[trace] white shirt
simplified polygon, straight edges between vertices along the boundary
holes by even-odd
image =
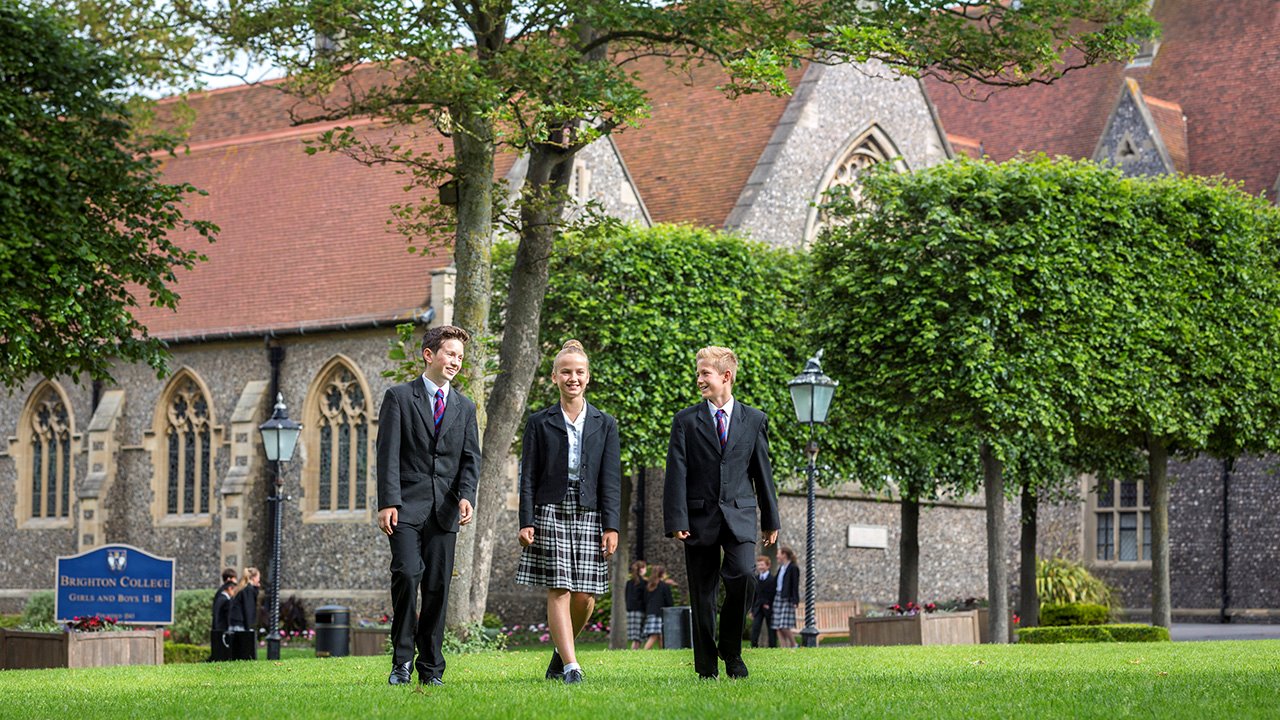
[[[776,591],[780,593],[782,592],[783,580],[785,573],[790,568],[790,563],[783,563],[778,566],[776,578]]]
[[[723,409],[725,413],[724,423],[725,427],[725,437],[729,438],[729,430],[735,402],[731,396],[726,402],[722,408],[718,408],[708,399],[707,405],[711,414],[713,425],[713,429],[715,428],[716,416],[718,410]]]
[[[434,410],[435,397],[437,390],[444,390],[444,404],[447,408],[447,399],[450,389],[450,383],[446,382],[443,386],[438,386],[424,374],[420,376],[424,383],[432,409]]]
[[[579,413],[576,420],[571,419],[562,407],[562,416],[564,420],[568,437],[568,478],[571,483],[580,482],[581,454],[581,441],[585,423],[586,411],[585,404]]]

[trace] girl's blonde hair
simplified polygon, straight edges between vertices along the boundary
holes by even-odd
[[[589,368],[589,358],[582,343],[575,339],[570,339],[565,341],[562,347],[558,352],[553,363],[553,368],[557,365],[561,357],[571,354],[575,354],[580,355],[587,360]]]
[[[240,580],[236,587],[236,591],[237,593],[250,583],[250,581],[260,577],[260,573],[258,569],[250,566],[245,568],[243,572]]]

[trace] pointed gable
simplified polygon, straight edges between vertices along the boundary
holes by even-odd
[[[1129,78],[1124,81],[1122,89],[1092,156],[1092,160],[1117,166],[1128,176],[1168,174],[1177,171],[1155,121],[1136,80]],[[1167,108],[1161,107],[1162,116],[1168,114]]]

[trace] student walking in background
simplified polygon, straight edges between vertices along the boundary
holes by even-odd
[[[773,630],[771,618],[772,603],[776,593],[775,580],[771,568],[771,561],[768,556],[760,555],[756,557],[756,591],[751,613],[753,619],[750,634],[752,647],[760,647],[764,645],[761,635],[767,635],[767,643],[769,647],[778,647],[777,633]]]
[[[776,542],[780,521],[768,449],[768,421],[764,412],[735,401],[732,392],[738,371],[738,360],[732,349],[706,346],[696,354],[696,382],[704,401],[678,412],[673,421],[667,458],[663,506],[666,534],[683,542],[688,571],[695,670],[702,679],[718,679],[718,658],[722,658],[729,678],[746,678],[749,672],[741,656],[745,618],[751,601],[756,537],[767,546]],[[725,592],[717,623],[717,595],[723,578]],[[757,506],[759,510],[759,532],[757,536]]]
[[[775,593],[773,604],[772,623],[779,636],[778,645],[784,648],[795,648],[797,644],[793,634],[796,623],[796,610],[799,600],[799,581],[798,568],[795,563],[796,555],[790,547],[784,546],[779,549],[779,565],[774,583]]]
[[[256,567],[246,567],[230,604],[229,623],[228,630],[231,636],[231,652],[233,660],[257,660],[257,612],[260,583],[260,573]]]
[[[663,620],[664,608],[673,606],[674,602],[671,583],[663,566],[655,565],[649,569],[649,579],[645,587],[644,601],[645,613],[643,632],[647,638],[643,649],[662,648]]]
[[[637,560],[631,563],[629,578],[625,586],[625,593],[627,629],[627,637],[631,649],[639,649],[646,638],[643,631],[645,616],[645,610],[644,601],[647,582],[645,576],[647,567],[644,560]]]
[[[210,661],[222,661],[231,659],[230,642],[226,636],[230,623],[230,607],[237,585],[237,572],[232,568],[225,568],[222,573],[222,584],[215,593],[212,604],[210,639],[211,650]]]
[[[585,678],[576,656],[575,639],[593,613],[595,596],[609,591],[608,559],[616,552],[621,509],[620,445],[616,420],[586,402],[584,394],[590,382],[589,360],[581,342],[568,340],[553,361],[552,379],[560,394],[559,402],[529,416],[522,445],[518,537],[522,549],[515,580],[520,584],[547,587],[547,621],[555,647],[545,677],[575,685]]]

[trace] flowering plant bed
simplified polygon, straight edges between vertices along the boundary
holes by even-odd
[[[164,653],[163,630],[117,630],[103,631],[102,623],[98,623],[89,631],[35,632],[12,630],[0,630],[0,669],[75,668],[123,665],[163,665]]]
[[[976,611],[933,613],[929,612],[875,617],[850,617],[850,645],[911,645],[976,644],[979,639]]]
[[[498,629],[499,633],[506,636],[506,644],[507,648],[534,647],[551,644],[550,631],[546,623],[519,625],[505,626]],[[589,622],[577,638],[576,643],[586,643],[609,642],[609,627],[602,623],[593,623]]]

